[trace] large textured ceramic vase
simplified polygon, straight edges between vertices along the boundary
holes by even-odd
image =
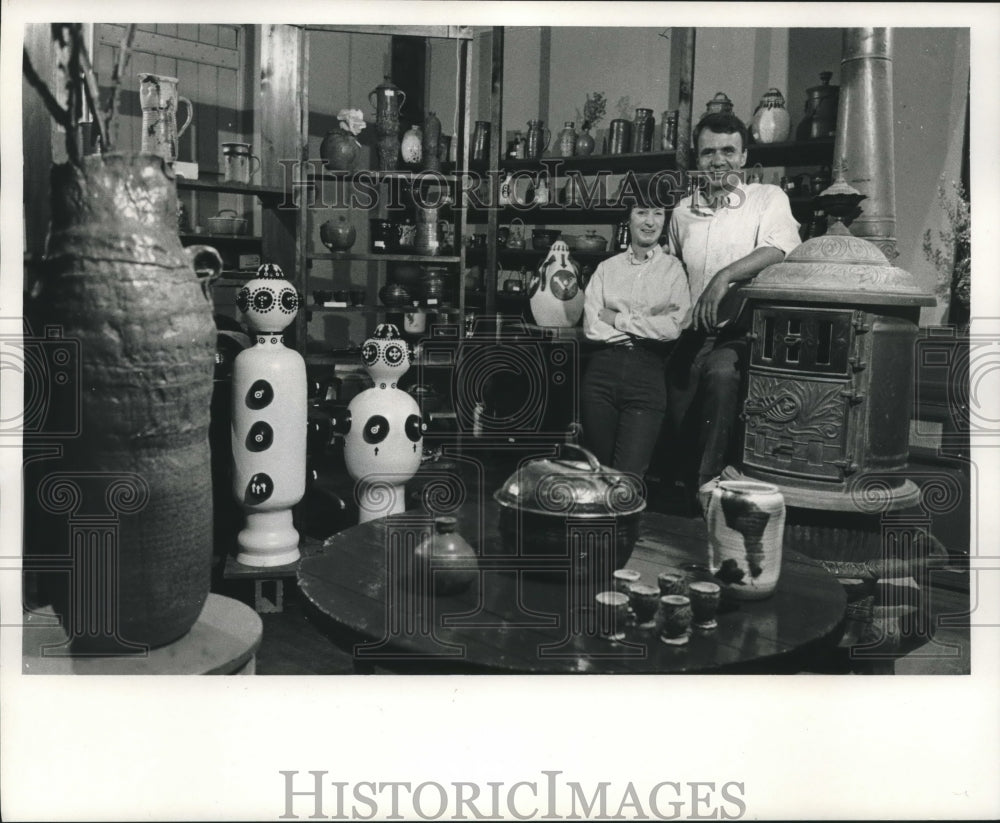
[[[528,286],[531,310],[537,325],[549,327],[573,327],[579,322],[584,310],[584,292],[581,284],[579,268],[570,255],[568,245],[563,241],[556,241],[536,273],[532,276]]]
[[[307,389],[305,361],[299,352],[284,345],[282,332],[295,318],[299,305],[299,295],[277,265],[265,264],[259,267],[257,277],[246,284],[237,295],[237,305],[255,343],[237,356],[233,370],[232,445],[234,462],[233,493],[248,515],[245,528],[239,532],[237,561],[247,566],[268,567],[288,564],[299,560],[299,534],[293,525],[291,507],[301,500],[306,488]]]
[[[57,328],[65,339],[79,341],[81,384],[71,395],[80,405],[80,435],[65,441],[65,456],[36,491],[45,512],[70,520],[61,545],[49,547],[50,553],[68,550],[72,558],[68,585],[56,599],[74,649],[107,651],[123,645],[161,646],[183,636],[197,620],[209,591],[213,525],[209,431],[216,332],[207,295],[177,234],[177,199],[172,170],[156,154],[111,154],[84,158],[78,167],[67,163],[52,169],[52,214],[45,275],[39,300],[45,323]],[[216,275],[222,265],[215,251],[203,246],[194,250]]]
[[[348,415],[339,431],[345,435],[345,460],[348,473],[356,482],[355,496],[360,510],[360,523],[405,510],[404,486],[418,470],[422,457],[423,424],[419,406],[412,396],[398,387],[398,380],[410,368],[409,351],[396,326],[382,323],[362,346],[362,361],[374,383],[373,387],[355,396],[348,408]]]
[[[784,499],[776,486],[753,481],[722,480],[712,489],[706,514],[709,544],[709,565],[717,580],[732,598],[742,600],[764,599],[774,593],[780,573],[785,515]]]

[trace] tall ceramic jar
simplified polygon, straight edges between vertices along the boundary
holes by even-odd
[[[558,147],[559,156],[564,157],[571,157],[576,153],[577,135],[574,127],[574,123],[570,121],[565,121],[563,129],[559,132]]]
[[[631,152],[636,153],[645,153],[651,151],[655,124],[655,120],[652,109],[638,107],[635,111],[632,132]]]
[[[48,548],[72,552],[73,566],[60,609],[74,648],[105,651],[125,643],[160,646],[182,637],[196,621],[209,592],[213,526],[209,432],[216,336],[211,305],[177,233],[177,200],[173,171],[155,154],[108,154],[54,167],[52,175],[52,216],[40,303],[45,324],[59,328],[64,339],[78,341],[80,385],[73,387],[73,401],[79,403],[79,436],[65,440],[63,459],[38,490],[41,505],[50,514],[68,517],[71,526],[62,537],[88,526],[67,545]],[[222,263],[212,249],[196,249],[216,274]],[[100,626],[72,622],[78,614],[101,616]],[[114,526],[103,534],[95,514]]]
[[[440,148],[441,144],[441,122],[434,112],[430,110],[425,117],[423,129],[423,155],[424,167],[430,171],[439,171],[441,166]]]
[[[790,116],[785,106],[785,101],[780,91],[775,88],[770,88],[762,97],[751,121],[750,130],[753,138],[757,143],[766,144],[785,141],[789,138],[791,127]]]
[[[733,599],[752,600],[767,598],[775,591],[780,573],[785,515],[784,499],[776,486],[755,481],[721,480],[710,490],[703,488],[703,492],[708,493],[707,519],[710,557],[709,566],[718,581]]]
[[[399,116],[407,95],[386,76],[383,83],[379,85],[369,93],[369,100],[375,110],[376,117],[377,151],[381,170],[391,171],[397,169],[399,149]]]

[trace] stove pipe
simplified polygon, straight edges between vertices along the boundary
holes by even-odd
[[[840,81],[841,85],[836,136],[835,159],[847,162],[845,178],[848,183],[867,197],[862,214],[850,224],[851,233],[874,243],[890,261],[897,257],[895,223],[896,219],[894,176],[892,46],[891,30],[886,28],[848,28],[844,30]]]

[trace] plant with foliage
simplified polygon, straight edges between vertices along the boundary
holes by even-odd
[[[934,265],[938,272],[937,296],[955,301],[964,309],[969,309],[971,300],[971,209],[968,196],[961,184],[952,181],[948,188],[942,180],[937,189],[937,198],[946,218],[944,228],[936,232],[936,243],[934,233],[929,228],[923,235],[923,249],[926,259]]]
[[[604,117],[606,110],[606,98],[603,92],[595,92],[592,94],[587,94],[582,111],[578,108],[576,111],[577,120],[581,122],[581,128],[586,129],[596,126]]]

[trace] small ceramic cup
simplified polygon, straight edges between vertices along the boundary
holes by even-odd
[[[353,306],[364,306],[366,299],[366,291],[364,288],[357,287],[349,289],[349,293],[350,301]]]
[[[637,627],[641,629],[652,629],[655,625],[655,619],[659,605],[660,594],[658,588],[637,582],[629,585],[628,594],[630,606],[635,616]]]
[[[687,596],[679,595],[665,595],[660,598],[660,612],[662,616],[661,633],[660,640],[669,645],[686,645],[689,640],[689,630],[692,620],[691,601]]]
[[[620,592],[628,596],[630,586],[639,581],[641,576],[639,572],[631,569],[618,569],[613,572],[613,583],[615,591]]]
[[[627,622],[629,599],[627,595],[617,591],[599,592],[595,597],[597,606],[598,628],[600,635],[604,638],[610,640],[622,640],[625,636],[624,628]]]
[[[669,595],[686,595],[687,591],[687,579],[683,570],[675,568],[669,568],[658,574],[657,578],[660,594],[664,596]]]
[[[721,597],[721,588],[718,584],[708,581],[692,581],[688,587],[688,597],[690,598],[693,617],[695,627],[702,629],[713,629],[717,627],[716,615]]]

